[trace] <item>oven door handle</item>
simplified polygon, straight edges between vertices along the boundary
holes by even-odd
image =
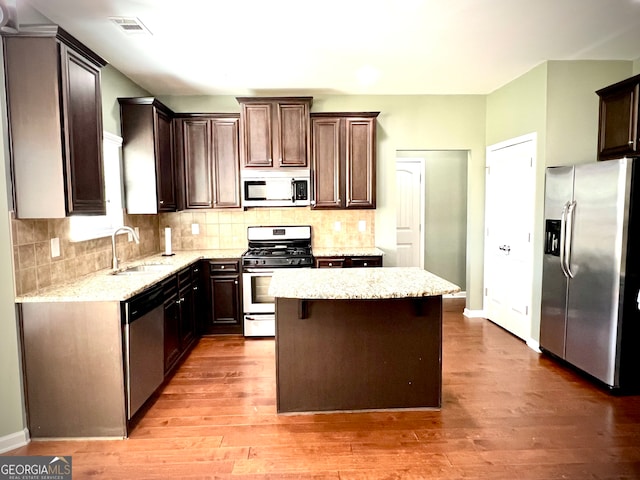
[[[244,267],[243,272],[248,273],[256,273],[268,275],[269,274],[271,274],[275,271],[271,269],[259,268],[245,268]]]

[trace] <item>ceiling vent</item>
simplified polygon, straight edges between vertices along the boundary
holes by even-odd
[[[151,33],[137,17],[109,17],[109,19],[117,25],[122,31],[128,35],[151,35]]]

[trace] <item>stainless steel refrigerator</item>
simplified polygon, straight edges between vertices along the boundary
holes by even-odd
[[[640,160],[622,159],[565,167],[551,167],[546,170],[545,201],[545,233],[540,337],[540,347],[544,351],[562,359],[617,391],[637,390],[640,383],[640,311],[638,306],[640,286]]]

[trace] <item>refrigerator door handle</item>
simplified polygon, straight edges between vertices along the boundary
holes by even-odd
[[[571,202],[567,202],[563,207],[561,218],[560,237],[560,246],[559,251],[560,261],[560,265],[563,273],[566,278],[570,278],[566,268],[566,232],[568,209]]]
[[[573,201],[568,204],[567,213],[567,217],[565,237],[566,241],[565,245],[566,251],[564,256],[565,258],[565,267],[568,278],[574,278],[574,274],[571,269],[572,245],[572,240],[574,221],[576,203],[577,202]]]

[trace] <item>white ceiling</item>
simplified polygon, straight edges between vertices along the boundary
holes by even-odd
[[[124,74],[155,95],[194,95],[343,94],[488,94],[546,60],[574,60],[587,59],[634,60],[640,58],[640,0],[317,0],[27,0],[34,8],[78,38]],[[138,17],[153,35],[126,35],[108,18],[112,16]]]

